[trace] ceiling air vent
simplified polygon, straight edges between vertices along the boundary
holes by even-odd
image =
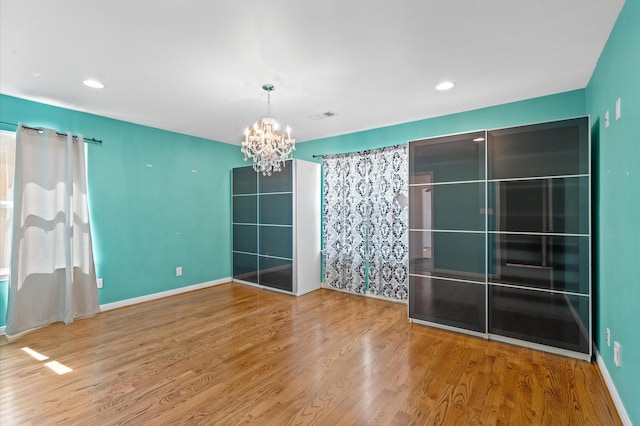
[[[309,116],[310,119],[315,120],[320,120],[338,115],[334,112],[332,111],[328,111],[322,113],[316,114]]]

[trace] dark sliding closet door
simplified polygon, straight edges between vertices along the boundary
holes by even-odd
[[[589,129],[588,117],[414,141],[409,143],[410,266],[409,315],[412,320],[442,327],[450,327],[504,341],[543,349],[583,359],[591,358],[591,281]]]
[[[233,184],[233,277],[239,280],[291,292],[293,287],[293,164],[289,161],[282,171],[268,177],[254,171],[251,166],[233,169],[232,176]]]
[[[494,216],[489,227],[489,332],[496,335],[586,354],[590,354],[591,303],[590,298],[590,211],[588,118],[577,119],[497,130],[488,132],[488,178]]]
[[[268,176],[256,173],[251,166],[232,169],[232,223],[233,239],[232,256],[234,281],[245,283],[294,294],[301,295],[320,288],[320,164],[301,160],[287,160],[285,166],[281,171]]]
[[[409,176],[410,194],[409,227],[410,255],[409,314],[411,319],[482,333],[486,333],[486,222],[484,213],[486,189],[485,174],[485,131],[418,141],[409,144]]]

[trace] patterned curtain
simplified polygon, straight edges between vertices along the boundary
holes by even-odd
[[[373,187],[371,193],[371,204],[372,208],[370,220],[371,224],[370,241],[369,289],[372,295],[401,300],[406,300],[408,296],[408,209],[397,202],[399,194],[407,195],[408,164],[407,145],[399,146],[372,151],[373,163],[371,183]]]
[[[369,294],[402,300],[407,300],[408,258],[408,212],[396,200],[399,194],[407,192],[407,145],[323,157],[324,186],[323,209],[323,233],[325,253],[325,286],[360,294]]]

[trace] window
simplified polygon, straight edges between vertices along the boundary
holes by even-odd
[[[0,237],[0,280],[5,280],[9,277],[11,237],[12,214],[13,208],[13,183],[14,171],[15,149],[15,140],[16,136],[15,132],[4,131],[0,131]]]

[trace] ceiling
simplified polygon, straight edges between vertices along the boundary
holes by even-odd
[[[243,1],[167,0],[0,0],[0,93],[227,143],[240,143],[244,128],[266,114],[266,94],[260,87],[267,82],[276,86],[271,99],[271,116],[292,127],[292,135],[299,142],[427,118],[581,88],[586,84],[625,0],[377,0],[357,1],[247,0]],[[444,93],[434,89],[443,79],[457,83],[453,89]],[[89,77],[103,82],[104,89],[90,89],[81,83]],[[325,117],[329,110],[337,115]]]

